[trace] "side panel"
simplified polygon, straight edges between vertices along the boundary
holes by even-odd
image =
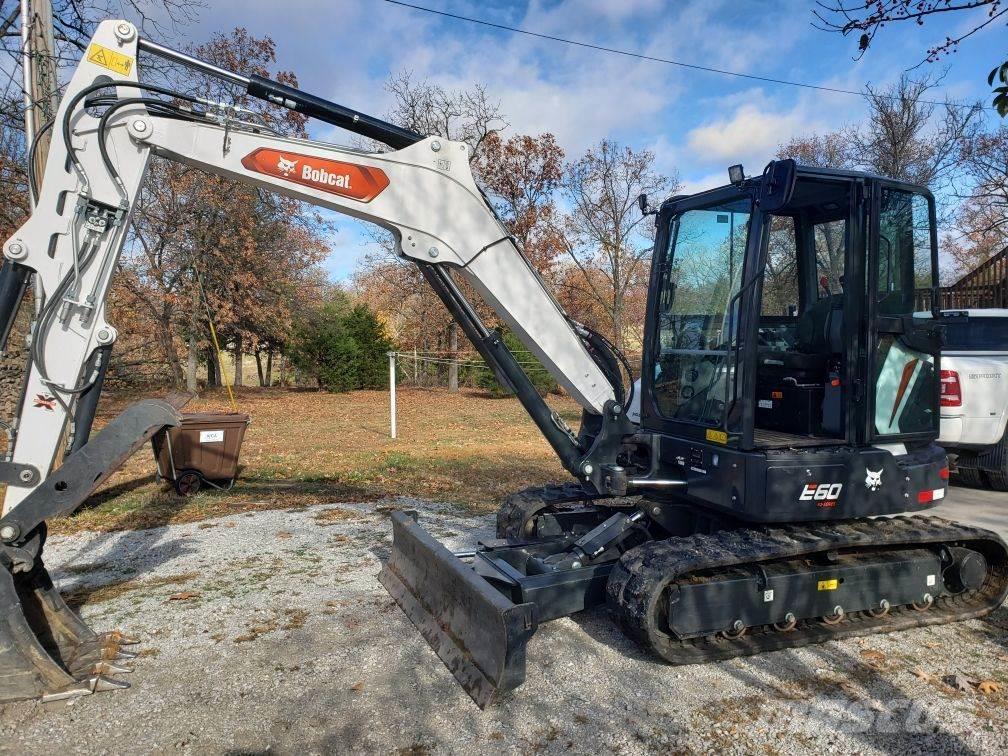
[[[828,447],[800,451],[745,452],[722,446],[666,436],[661,439],[661,477],[682,476],[688,481],[685,491],[675,493],[694,505],[749,522],[782,522],[843,520],[859,517],[924,511],[941,503],[947,490],[947,459],[943,449],[933,444],[899,457],[877,448]]]

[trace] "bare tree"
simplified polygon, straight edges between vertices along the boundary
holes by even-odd
[[[635,292],[646,286],[652,242],[646,230],[648,225],[637,206],[637,198],[641,193],[662,196],[677,189],[678,178],[661,176],[653,169],[654,155],[648,150],[637,151],[604,139],[578,160],[568,165],[563,188],[571,209],[566,220],[566,234],[561,236],[574,263],[582,274],[582,282],[605,315],[613,343],[620,349],[627,340],[628,330],[632,325],[635,336],[640,316],[628,317],[627,307]]]
[[[504,129],[509,125],[502,116],[499,102],[491,100],[484,87],[478,83],[465,90],[449,91],[428,80],[417,81],[410,72],[404,71],[390,78],[385,88],[394,97],[394,103],[386,118],[394,123],[425,136],[439,136],[469,144],[469,162],[476,160],[487,137]]]
[[[943,250],[953,264],[955,273],[962,274],[974,268],[993,255],[1008,247],[1008,127],[1002,126],[996,131],[981,134],[963,145],[961,156],[971,190],[960,198],[962,202],[955,217],[955,233],[943,239]]]
[[[425,284],[416,266],[405,266],[395,253],[391,235],[380,229],[372,228],[369,233],[379,249],[367,256],[356,276],[356,287],[370,305],[386,317],[394,329],[398,326],[414,340],[412,346],[448,353],[448,386],[457,391],[459,336],[456,325],[433,293]],[[386,116],[387,120],[425,136],[439,136],[468,144],[470,164],[478,170],[487,140],[508,126],[498,103],[491,99],[482,85],[476,84],[467,89],[450,91],[429,80],[418,80],[407,70],[391,77],[384,86],[394,101]],[[382,145],[364,140],[363,147],[380,150]]]
[[[792,158],[798,163],[806,166],[852,169],[856,166],[848,134],[843,130],[794,137],[790,141],[779,146],[777,150],[778,159]]]
[[[915,80],[904,74],[896,83],[884,89],[866,88],[869,110],[868,120],[861,126],[848,130],[853,162],[864,169],[886,176],[929,187],[933,192],[951,191],[961,168],[960,154],[963,146],[976,136],[981,108],[978,103],[966,109],[947,100],[942,107],[927,99],[927,94],[935,88],[939,80],[930,75]]]

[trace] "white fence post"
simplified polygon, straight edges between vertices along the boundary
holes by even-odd
[[[387,353],[389,360],[390,398],[390,416],[391,436],[392,440],[397,438],[396,409],[396,391],[395,362],[396,354],[393,350]]]

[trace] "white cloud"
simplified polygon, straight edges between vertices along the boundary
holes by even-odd
[[[809,130],[804,113],[794,110],[783,112],[766,111],[748,103],[740,107],[729,117],[711,121],[690,131],[687,137],[689,147],[709,158],[727,159],[733,162],[762,155],[770,157],[776,146],[786,141],[794,134]]]

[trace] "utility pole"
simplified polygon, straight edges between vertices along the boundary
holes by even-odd
[[[21,0],[21,33],[25,114],[26,147],[30,147],[43,125],[55,116],[58,106],[58,86],[55,61],[52,8],[51,0]],[[51,131],[40,139],[36,152],[34,169],[37,179],[41,182],[47,157]]]

